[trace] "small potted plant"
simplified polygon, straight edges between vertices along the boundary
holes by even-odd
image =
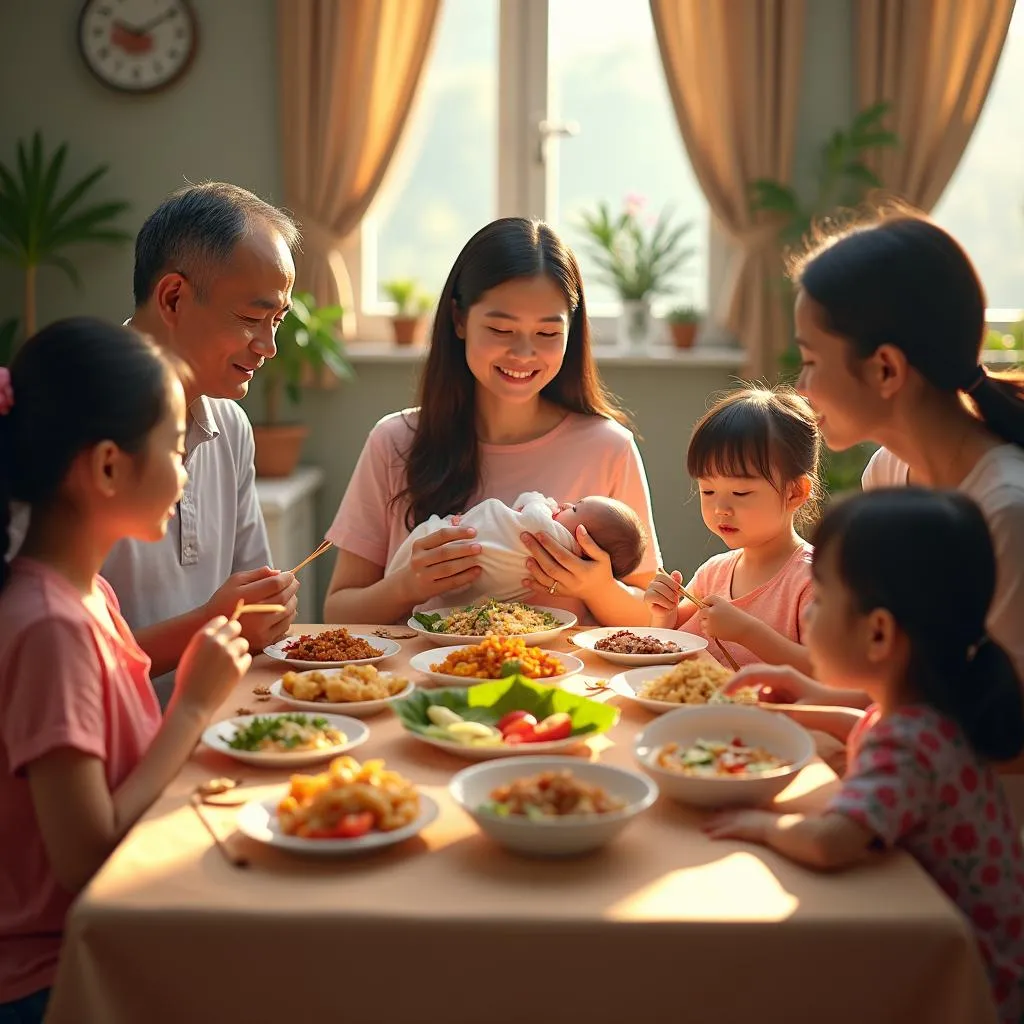
[[[678,349],[683,350],[693,347],[702,318],[699,310],[689,305],[681,305],[672,309],[666,316],[674,346]]]
[[[432,303],[432,299],[421,290],[417,281],[413,279],[397,279],[381,283],[381,287],[386,297],[396,305],[396,312],[392,319],[395,343],[399,345],[411,345],[415,342],[422,322]]]
[[[300,423],[281,423],[282,399],[285,394],[294,406],[301,402],[301,385],[326,374],[339,379],[351,378],[353,370],[345,355],[345,348],[337,327],[345,311],[339,306],[318,307],[312,294],[301,292],[293,294],[291,308],[279,326],[275,338],[278,354],[260,370],[265,400],[265,423],[254,426],[256,472],[259,477],[287,477],[295,470],[309,428]]]

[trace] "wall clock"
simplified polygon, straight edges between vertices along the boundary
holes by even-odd
[[[80,15],[78,29],[78,45],[87,67],[104,85],[119,91],[131,93],[148,93],[163,89],[182,76],[189,66],[195,54],[198,38],[195,16],[187,0],[85,0]]]

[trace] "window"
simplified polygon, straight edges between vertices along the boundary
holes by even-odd
[[[392,278],[413,277],[436,296],[459,250],[478,227],[501,215],[539,216],[549,221],[580,254],[592,313],[615,315],[618,300],[585,259],[579,213],[604,198],[616,209],[630,195],[643,197],[652,218],[665,206],[672,207],[676,221],[693,223],[687,242],[697,251],[667,301],[707,303],[708,208],[688,162],[664,78],[647,0],[447,0],[442,7],[435,45],[408,128],[384,185],[360,233],[361,337],[383,336],[378,318],[388,313],[380,284]]]
[[[1016,7],[989,95],[962,160],[933,213],[934,219],[957,237],[975,262],[986,288],[990,321],[1016,320],[1017,311],[1024,308],[1024,107],[1020,104],[1024,89],[1024,5]]]

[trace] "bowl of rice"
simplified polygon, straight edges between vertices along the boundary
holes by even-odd
[[[461,607],[440,608],[417,613],[408,620],[408,627],[438,646],[473,644],[487,635],[520,637],[529,645],[537,645],[551,640],[577,623],[576,615],[562,609],[528,605],[521,602],[503,602],[488,600]]]
[[[663,666],[651,666],[629,670],[618,674],[609,681],[609,686],[617,693],[658,714],[673,710],[681,705],[699,705],[711,703],[757,703],[757,687],[743,688],[733,695],[726,695],[722,689],[733,677],[733,673],[708,657],[692,657],[667,668]]]
[[[661,791],[679,803],[708,808],[756,806],[773,800],[813,758],[816,752],[812,736],[784,714],[738,704],[682,705],[651,722],[636,738],[633,751],[638,764],[657,781]]]

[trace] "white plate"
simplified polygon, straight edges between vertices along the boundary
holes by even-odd
[[[298,709],[312,713],[339,713],[358,718],[369,717],[382,711],[394,701],[409,696],[415,689],[415,684],[409,681],[407,686],[393,696],[379,699],[353,702],[305,701],[294,698],[283,688],[283,679],[279,679],[270,686],[270,693],[281,701]]]
[[[420,791],[420,815],[407,826],[388,832],[372,832],[360,837],[348,839],[312,839],[288,835],[281,831],[277,816],[277,806],[288,791],[287,785],[279,791],[277,796],[259,801],[250,801],[241,808],[237,817],[237,829],[248,837],[271,846],[304,854],[320,856],[353,855],[395,845],[416,835],[436,819],[439,812],[438,803]]]
[[[443,661],[451,653],[475,644],[462,644],[449,647],[440,647],[417,653],[409,661],[410,668],[423,674],[433,681],[448,686],[470,686],[486,682],[497,682],[501,680],[472,678],[434,672],[430,666]],[[560,675],[532,680],[540,684],[556,686],[562,681],[582,671],[584,667],[583,661],[574,655],[558,652],[544,651],[544,653],[559,660],[567,670]]]
[[[291,636],[263,649],[263,653],[276,660],[285,662],[298,668],[308,670],[337,668],[352,664],[370,664],[379,662],[398,653],[401,649],[401,645],[395,641],[370,635],[351,633],[351,637],[365,640],[373,647],[382,651],[381,655],[370,658],[338,661],[304,661],[289,657],[286,650],[287,646],[299,638]]]
[[[365,742],[369,735],[369,727],[354,718],[338,715],[318,713],[317,717],[325,718],[329,726],[342,732],[346,738],[345,743],[317,750],[292,751],[287,753],[246,751],[233,749],[229,745],[237,730],[244,727],[255,718],[280,717],[281,713],[272,712],[261,715],[247,715],[221,721],[207,728],[201,739],[210,748],[233,758],[243,763],[265,767],[283,767],[317,763],[333,758],[354,748]]]
[[[514,634],[525,641],[528,646],[537,646],[553,639],[563,632],[577,623],[577,616],[563,609],[553,608],[530,604],[530,607],[542,612],[547,612],[559,620],[560,625],[531,633]],[[421,636],[437,645],[471,645],[483,639],[482,635],[465,635],[429,632],[411,616],[407,625]],[[459,607],[429,609],[430,614],[439,614],[444,617],[459,609]]]
[[[476,747],[453,741],[447,741],[424,735],[412,730],[405,730],[408,736],[467,760],[478,761],[520,756],[551,754],[558,754],[572,748],[594,736],[606,735],[608,730],[602,731],[593,731],[557,741],[529,743],[491,747]]]
[[[620,627],[597,628],[576,634],[572,639],[577,646],[589,650],[606,660],[614,663],[638,666],[673,664],[682,660],[686,657],[707,648],[708,642],[705,638],[677,630],[649,627]],[[627,630],[639,636],[649,636],[664,642],[675,642],[680,648],[679,652],[658,654],[623,654],[595,649],[595,645],[599,640],[622,630]]]
[[[670,671],[665,665],[636,668],[619,673],[608,681],[608,686],[617,693],[655,713],[661,714],[686,706],[701,706],[697,704],[685,704],[678,702],[657,700],[639,696],[638,692],[645,683]],[[725,703],[748,703],[729,699],[722,699],[716,695],[708,703],[712,704]]]

